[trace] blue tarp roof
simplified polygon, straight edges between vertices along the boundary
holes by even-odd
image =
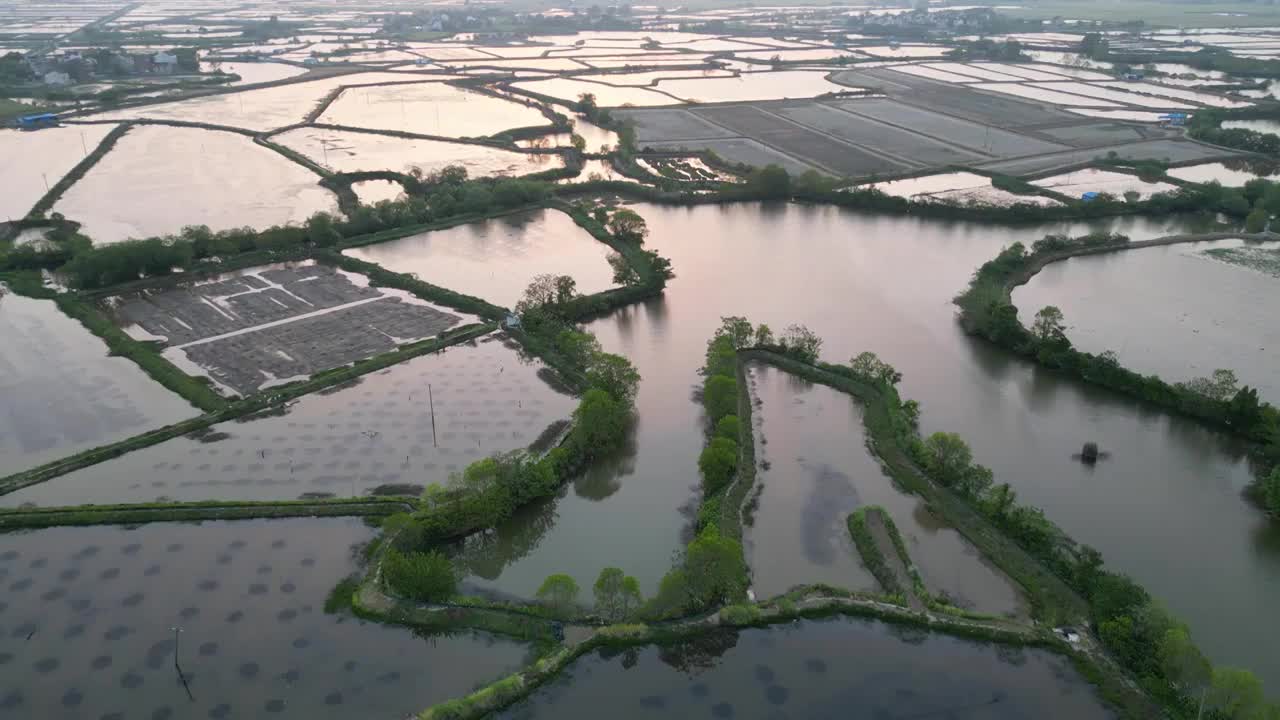
[[[29,123],[55,120],[57,119],[57,115],[53,113],[39,113],[41,114],[36,114],[21,116],[17,119],[19,123]]]

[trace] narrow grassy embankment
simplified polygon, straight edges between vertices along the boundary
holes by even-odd
[[[864,563],[887,593],[903,597],[907,606],[914,611],[919,612],[925,610],[925,603],[921,596],[922,584],[911,563],[904,544],[892,520],[882,508],[877,506],[864,506],[848,516],[847,523],[851,537]]]
[[[182,503],[159,503],[120,505],[89,505],[58,507],[0,509],[0,531],[54,527],[120,524],[134,525],[155,522],[160,522],[308,517],[355,516],[384,516],[412,509],[417,500],[389,498],[343,498],[285,501],[213,501]]]
[[[111,130],[90,153],[69,171],[40,198],[27,214],[28,219],[42,218],[56,203],[64,193],[99,162],[131,128],[130,124],[124,123]]]
[[[885,398],[874,386],[771,351],[748,349],[740,352],[744,357],[771,365],[795,375],[832,387],[856,397],[864,407],[864,421],[873,452],[881,459],[888,474],[901,489],[920,495],[929,503],[930,508],[939,514],[1017,584],[1027,596],[1034,610],[1039,615],[1078,621],[1088,617],[1088,607],[1080,597],[1054,574],[997,529],[954,493],[931,482],[914,463],[897,441]]]

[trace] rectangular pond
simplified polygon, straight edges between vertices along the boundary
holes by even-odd
[[[472,462],[497,452],[524,448],[562,428],[576,406],[576,399],[548,385],[549,370],[522,357],[516,346],[499,334],[408,361],[321,392],[308,395],[280,409],[216,425],[204,432],[181,437],[0,497],[0,505],[149,502],[161,498],[176,500],[238,499],[264,500],[393,493],[417,494],[427,483],[442,483]]]
[[[574,277],[579,293],[589,294],[613,287],[612,270],[606,259],[612,250],[581,228],[565,213],[549,209],[522,212],[346,250],[345,254],[380,265],[395,272],[410,274],[430,283],[481,298],[504,307],[514,307],[530,281],[539,274],[550,273]]]
[[[512,720],[597,717],[604,706],[615,720],[637,720],[660,717],[759,720],[779,718],[979,718],[998,720],[1033,717],[1048,720],[1100,720],[1114,716],[1068,659],[1040,650],[985,644],[864,619],[805,620],[785,627],[716,632],[671,645],[596,652],[578,659],[565,674],[498,716]]]
[[[441,82],[347,88],[320,116],[319,122],[364,128],[391,130],[448,137],[482,137],[519,127],[550,125],[550,121],[536,108],[483,94],[464,90]]]
[[[371,133],[347,131],[325,128],[304,127],[273,136],[272,141],[301,153],[317,163],[337,172],[353,172],[386,170],[406,173],[417,167],[428,175],[453,164],[466,168],[470,177],[481,177],[497,175],[516,176],[564,167],[562,155],[547,153],[521,153],[482,145],[407,138]]]
[[[520,667],[528,652],[522,644],[469,632],[447,637],[421,637],[412,630],[323,613],[326,596],[339,580],[356,570],[353,546],[370,541],[375,533],[358,519],[302,519],[48,529],[0,536],[0,583],[5,586],[0,652],[0,713],[7,717],[76,720],[87,717],[170,718],[294,718],[310,720],[349,718],[354,712],[371,717],[405,717]]]
[[[318,184],[320,178],[309,170],[239,134],[184,127],[142,126],[131,129],[106,156],[64,194],[53,210],[83,224],[82,232],[100,244],[174,233],[189,225],[206,225],[215,231],[246,226],[261,229],[274,225],[301,223],[317,211],[337,212],[336,196]]]
[[[850,536],[846,521],[851,511],[870,505],[883,506],[901,533],[912,562],[919,570],[927,590],[963,608],[995,615],[1026,615],[1026,607],[1014,585],[982,558],[972,545],[927,508],[923,500],[900,492],[867,448],[861,407],[853,397],[829,387],[815,384],[764,364],[749,365],[758,480],[761,487],[757,508],[748,511],[744,539],[757,597],[774,597],[797,585],[819,582],[854,589],[877,589]]]
[[[37,132],[25,132],[14,129],[0,129],[0,185],[6,189],[0,196],[0,220],[17,220],[23,218],[33,207],[63,176],[88,155],[115,126],[110,124],[71,127],[67,126],[43,129]]]
[[[61,313],[52,301],[27,298],[11,293],[0,283],[0,408],[0,475],[7,475],[197,415],[199,411],[143,373],[131,360],[109,355],[106,345],[76,321]]]

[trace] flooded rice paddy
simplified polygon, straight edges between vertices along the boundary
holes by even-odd
[[[176,500],[235,499],[294,499],[306,496],[348,496],[397,491],[415,494],[427,483],[443,483],[476,459],[532,445],[554,424],[568,419],[575,399],[552,388],[542,377],[547,372],[540,363],[527,361],[502,335],[489,335],[476,342],[410,360],[325,391],[305,396],[283,409],[216,425],[204,432],[178,438],[0,497],[0,505],[13,506],[31,502],[46,506],[84,503],[147,502],[160,498]]]
[[[752,389],[758,481],[763,485],[757,508],[748,515],[754,519],[745,530],[745,543],[755,591],[759,597],[774,597],[797,585],[820,582],[840,587],[875,590],[876,585],[850,538],[845,518],[855,509],[871,505],[883,506],[895,523],[929,593],[943,595],[958,606],[989,614],[1023,615],[1026,609],[1010,581],[984,561],[974,547],[927,508],[922,500],[898,491],[866,446],[861,406],[852,397],[826,386],[814,384],[766,365],[752,364],[749,370]]]
[[[151,379],[129,359],[108,356],[106,345],[76,321],[63,314],[52,301],[31,299],[10,293],[0,285],[0,378],[0,397],[4,397],[0,421],[0,474],[7,475],[197,415],[199,411]]]
[[[35,133],[9,129],[0,129],[0,183],[6,190],[0,194],[0,220],[17,220],[26,216],[40,198],[71,169],[88,155],[115,126],[110,124],[71,127],[49,128]]]
[[[352,172],[386,170],[405,173],[417,167],[428,175],[453,164],[466,168],[471,178],[498,175],[516,176],[564,167],[563,157],[556,154],[521,153],[480,145],[398,137],[371,133],[308,127],[288,131],[272,137],[272,141],[299,152],[315,162],[337,172]]]
[[[240,79],[229,84],[234,86],[270,82],[281,80],[304,74],[308,70],[296,66],[283,63],[263,62],[201,62],[201,72],[212,72],[216,69],[224,73],[238,75]]]
[[[1245,119],[1243,120],[1226,120],[1221,123],[1221,127],[1225,129],[1242,129],[1251,130],[1262,133],[1280,134],[1280,120],[1260,119]]]
[[[519,127],[550,125],[550,121],[536,108],[455,87],[443,83],[424,83],[348,88],[320,115],[319,122],[356,127],[407,132],[446,137],[482,137]]]
[[[1048,205],[1061,204],[1057,200],[1044,196],[1016,194],[993,186],[989,177],[967,172],[953,172],[868,184],[873,188],[893,196],[962,204],[972,202],[1005,206],[1017,203]],[[854,190],[869,186],[855,186],[849,189]]]
[[[83,232],[99,244],[173,233],[188,225],[206,225],[215,231],[244,226],[262,229],[274,224],[299,223],[318,211],[337,212],[336,196],[318,185],[319,177],[281,155],[239,134],[181,127],[141,126],[132,128],[101,161],[67,191],[53,209],[83,224]]]
[[[654,90],[640,87],[620,87],[566,78],[554,78],[543,80],[522,81],[512,84],[514,90],[523,90],[555,98],[563,102],[576,103],[580,95],[586,93],[593,94],[596,98],[597,104],[602,107],[623,106],[642,106],[676,105],[681,104],[680,100]]]
[[[826,80],[827,71],[780,71],[763,73],[748,73],[732,78],[704,78],[658,81],[657,89],[690,102],[735,102],[815,97],[823,94],[850,90],[851,88]]]
[[[1230,187],[1241,187],[1251,180],[1263,177],[1270,177],[1280,173],[1280,167],[1268,163],[1254,164],[1246,160],[1200,164],[1168,169],[1167,174],[1173,177],[1190,182],[1202,183],[1215,182]]]
[[[964,335],[954,320],[951,298],[965,286],[973,270],[1015,241],[1034,240],[1051,231],[1076,235],[1105,228],[1142,240],[1191,229],[1185,218],[1127,218],[1104,222],[1009,227],[893,217],[790,205],[741,204],[687,208],[637,205],[652,230],[647,245],[671,259],[678,273],[661,298],[624,309],[590,324],[606,350],[630,357],[642,376],[634,441],[613,460],[567,487],[562,497],[518,515],[491,536],[490,555],[471,564],[484,567],[486,587],[530,597],[548,573],[565,572],[587,588],[603,567],[620,566],[652,594],[690,524],[698,493],[696,459],[702,447],[702,414],[693,396],[706,342],[725,315],[743,315],[776,328],[803,322],[824,338],[823,357],[836,362],[870,349],[904,373],[902,396],[922,402],[922,432],[959,431],[980,461],[1075,538],[1100,549],[1114,569],[1131,574],[1187,622],[1211,658],[1251,668],[1267,681],[1280,681],[1280,658],[1255,641],[1256,628],[1266,625],[1280,596],[1280,531],[1239,493],[1253,479],[1243,448],[1216,432],[1102,391],[1063,380]],[[1112,456],[1091,468],[1071,459],[1086,441],[1098,441]],[[1170,552],[1198,560],[1168,564]],[[761,277],[778,292],[761,293]],[[803,247],[778,239],[805,237]]]
[[[379,202],[397,200],[403,198],[405,194],[404,186],[399,182],[391,180],[367,180],[352,183],[351,187],[360,203],[366,205],[373,205]]]
[[[0,583],[6,587],[0,625],[0,716],[68,720],[90,717],[153,718],[345,718],[357,711],[369,717],[404,717],[521,666],[526,649],[510,641],[465,632],[451,637],[420,637],[411,630],[324,614],[325,597],[338,581],[355,570],[353,546],[370,541],[375,531],[355,519],[309,519],[53,529],[6,534],[0,560]]]
[[[526,286],[536,275],[550,273],[574,277],[579,293],[588,294],[612,287],[612,270],[606,259],[611,250],[573,222],[565,213],[553,209],[522,212],[344,251],[348,255],[380,265],[395,272],[411,274],[422,280],[510,308],[520,299]]]
[[[1146,248],[1118,253],[1074,258],[1047,266],[1026,285],[1015,290],[1014,299],[1024,323],[1029,325],[1035,312],[1047,304],[1062,308],[1068,326],[1067,335],[1078,348],[1089,352],[1116,351],[1122,364],[1144,374],[1155,374],[1172,383],[1210,375],[1217,368],[1233,369],[1242,384],[1257,388],[1262,399],[1280,404],[1280,328],[1273,322],[1271,309],[1280,298],[1280,284],[1275,277],[1240,266],[1212,261],[1205,250],[1242,247],[1244,241],[1232,240]],[[1280,244],[1268,243],[1259,247],[1275,250]]]
[[[498,716],[509,720],[594,717],[603,706],[618,720],[637,720],[663,717],[760,719],[787,717],[822,718],[886,718],[977,717],[999,720],[1028,717],[1081,720],[1112,717],[1090,685],[1072,668],[1068,660],[1043,651],[988,645],[864,619],[805,620],[791,626],[715,633],[668,647],[645,647],[613,652],[600,651],[580,658],[561,677]]]

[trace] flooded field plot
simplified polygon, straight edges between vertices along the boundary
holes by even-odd
[[[1013,584],[984,561],[976,549],[926,508],[922,500],[899,492],[866,447],[861,407],[848,395],[757,363],[749,368],[755,406],[756,457],[762,467],[758,479],[764,488],[751,525],[745,531],[746,547],[756,593],[769,598],[800,584],[822,582],[840,587],[876,588],[850,538],[845,518],[855,509],[870,505],[882,505],[893,519],[929,592],[944,594],[961,607],[991,614],[1020,614],[1026,611]]]
[[[13,506],[28,502],[48,506],[80,503],[147,502],[163,497],[178,500],[233,499],[294,499],[306,496],[349,496],[393,492],[414,494],[430,483],[445,483],[451,474],[490,454],[524,448],[560,427],[576,405],[575,399],[552,388],[542,377],[549,372],[538,362],[528,362],[503,336],[491,335],[481,340],[410,360],[325,392],[308,395],[289,405],[286,411],[220,424],[199,435],[185,436],[0,497],[0,505]]]
[[[977,77],[959,74],[934,67],[925,65],[903,65],[894,67],[890,70],[896,73],[900,73],[950,83],[975,83],[981,81]]]
[[[1124,90],[1107,87],[1102,83],[1093,84],[1081,82],[1068,81],[1066,82],[1038,83],[1028,83],[1023,87],[1043,89],[1055,93],[1061,92],[1084,96],[1091,99],[1097,98],[1140,107],[1185,110],[1196,109],[1196,105],[1155,96],[1140,94]],[[1088,105],[1088,102],[1080,102],[1079,105]]]
[[[575,79],[592,81],[619,86],[649,86],[662,79],[701,78],[716,78],[733,76],[727,70],[709,69],[677,69],[627,73],[608,73],[579,76]]]
[[[372,205],[385,200],[396,200],[402,197],[406,191],[401,183],[391,180],[366,180],[352,183],[351,187],[361,204]]]
[[[107,301],[117,322],[142,339],[159,339],[166,345],[165,356],[194,374],[207,375],[226,391],[246,395],[261,389],[395,349],[398,345],[433,336],[464,321],[459,315],[440,310],[402,292],[369,287],[365,278],[315,263],[252,269],[209,281],[115,297]]]
[[[563,167],[563,158],[556,154],[526,154],[486,146],[421,139],[413,139],[368,133],[321,128],[305,127],[272,136],[273,142],[298,151],[318,163],[337,172],[352,172],[382,170],[407,172],[416,167],[429,174],[450,165],[460,165],[466,168],[470,177],[501,175],[516,176]]]
[[[765,719],[780,718],[893,718],[968,717],[998,720],[1033,717],[1049,720],[1102,720],[1113,716],[1085,679],[1073,669],[1070,660],[1042,651],[988,645],[872,621],[837,619],[801,622],[786,628],[728,631],[706,635],[672,647],[645,647],[618,654],[596,652],[579,658],[564,675],[498,716],[510,720],[592,717],[603,706],[615,720],[637,720],[655,717]]]
[[[135,119],[144,118],[207,123],[263,131],[301,122],[330,92],[344,85],[380,82],[405,82],[407,77],[395,73],[372,72],[345,75],[266,88],[216,94],[193,99],[147,105],[93,115],[94,119]]]
[[[0,183],[6,190],[0,194],[0,220],[14,220],[23,218],[47,191],[47,187],[51,187],[98,145],[115,126],[106,124],[87,126],[51,128],[32,133],[0,128]]]
[[[1209,163],[1173,168],[1167,171],[1168,175],[1186,181],[1200,183],[1216,182],[1229,187],[1241,187],[1251,180],[1259,178],[1272,177],[1280,173],[1280,168],[1270,164],[1252,165],[1247,161],[1239,160],[1227,162]]]
[[[228,74],[240,75],[240,80],[234,81],[231,85],[243,85],[276,81],[304,74],[307,69],[283,63],[267,62],[201,62],[201,72],[211,72],[216,69]]]
[[[483,137],[518,127],[549,125],[550,121],[534,108],[437,82],[395,86],[382,86],[351,88],[344,91],[319,118],[319,122],[375,129],[384,129],[450,137]]]
[[[239,134],[198,129],[160,126],[142,126],[131,129],[95,167],[73,185],[54,206],[54,210],[82,223],[84,233],[100,244],[173,233],[188,225],[207,225],[214,231],[244,226],[261,229],[271,225],[301,222],[317,211],[336,212],[336,197],[318,184],[318,177],[301,166]]]
[[[1109,108],[1118,108],[1123,107],[1120,103],[1108,100],[1050,89],[1057,84],[1051,84],[1044,87],[1038,87],[1013,83],[984,83],[973,86],[986,91],[1011,95],[1062,106],[1071,106]]]
[[[145,375],[132,361],[108,356],[105,344],[74,320],[61,313],[52,301],[30,299],[9,292],[0,285],[0,395],[3,399],[0,415],[0,474],[7,475],[197,415],[199,411]]]
[[[1221,127],[1225,129],[1244,129],[1251,130],[1262,133],[1280,134],[1280,120],[1260,119],[1246,119],[1244,120],[1226,120],[1221,123]]]
[[[827,71],[779,71],[775,72],[745,73],[737,77],[723,78],[699,78],[658,81],[657,89],[691,102],[702,103],[735,102],[775,100],[790,98],[808,98],[824,94],[850,90],[847,86],[835,84],[825,79]]]
[[[837,102],[833,105],[844,111],[883,123],[891,123],[903,128],[981,153],[1000,156],[1016,156],[1050,152],[1065,149],[1064,145],[1049,142],[1022,134],[961,119],[887,99],[870,98]],[[863,127],[865,123],[848,127]],[[844,135],[852,140],[856,136]]]
[[[158,718],[210,718],[269,717],[332,720],[350,717],[354,707],[370,717],[404,717],[520,667],[527,649],[511,641],[470,633],[427,639],[407,629],[324,614],[325,596],[340,579],[354,571],[353,546],[371,540],[375,532],[356,519],[307,519],[53,529],[5,535],[0,571],[5,587],[4,633],[0,633],[0,712],[9,717],[73,720],[89,717]]]
[[[1220,158],[1230,153],[1214,147],[1186,141],[1170,139],[1156,139],[1106,147],[1108,151],[1114,150],[1119,157],[1132,160],[1158,160],[1171,163],[1181,163]],[[1097,148],[1084,149],[988,163],[981,166],[985,169],[1013,175],[1029,175],[1091,162],[1100,154]]]
[[[1134,175],[1090,168],[1031,181],[1035,185],[1053,190],[1071,196],[1079,196],[1089,192],[1109,193],[1122,199],[1128,192],[1135,192],[1144,199],[1158,192],[1169,192],[1177,190],[1177,186],[1160,182],[1146,182]]]
[[[1233,108],[1248,107],[1251,103],[1240,101],[1234,101],[1220,96],[1207,93],[1171,88],[1161,85],[1149,83],[1136,83],[1124,81],[1110,81],[1097,83],[1101,86],[1119,88],[1131,92],[1178,99],[1214,107]],[[1167,104],[1163,107],[1175,107]]]
[[[453,227],[343,251],[348,255],[380,265],[395,272],[412,274],[427,282],[481,298],[504,307],[514,307],[531,279],[538,274],[549,273],[574,277],[579,292],[587,294],[606,289],[612,285],[612,271],[606,260],[610,248],[576,225],[568,215],[554,210],[533,210]]]
[[[512,84],[512,88],[545,95],[566,102],[577,102],[580,95],[588,93],[595,96],[598,105],[602,107],[676,105],[681,104],[680,100],[653,90],[639,87],[620,87],[565,78],[554,78],[545,80],[524,81]]]
[[[1150,248],[1069,260],[1049,266],[1013,294],[1023,322],[1029,325],[1035,312],[1046,304],[1061,307],[1068,325],[1067,336],[1082,350],[1097,353],[1113,349],[1124,365],[1144,374],[1153,373],[1172,383],[1210,375],[1217,368],[1233,369],[1241,383],[1258,389],[1261,399],[1280,403],[1280,380],[1274,370],[1280,366],[1280,330],[1269,318],[1280,293],[1280,283],[1274,277],[1248,268],[1215,260],[1205,250],[1241,248],[1241,240]],[[1127,308],[1125,313],[1114,312],[1119,302]],[[1263,247],[1275,250],[1278,244],[1269,243]]]

